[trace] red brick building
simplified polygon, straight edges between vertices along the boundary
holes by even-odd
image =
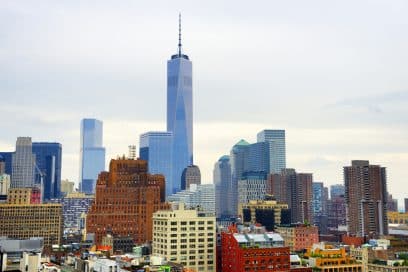
[[[230,227],[230,231],[221,233],[221,252],[222,272],[233,272],[256,271],[260,272],[265,271],[290,271],[290,252],[289,247],[284,247],[284,242],[282,238],[279,234],[266,232],[253,234],[251,233],[237,233]]]
[[[165,202],[165,181],[163,175],[152,175],[147,172],[147,162],[143,160],[120,159],[110,161],[109,172],[100,173],[97,181],[95,199],[94,203],[91,207],[87,216],[86,223],[87,233],[95,233],[95,243],[100,244],[103,236],[108,233],[121,236],[132,236],[134,243],[144,243],[152,240],[152,214],[158,210],[171,208],[169,204]]]

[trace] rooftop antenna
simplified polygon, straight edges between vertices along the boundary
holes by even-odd
[[[182,54],[181,53],[181,46],[182,48],[181,39],[181,13],[179,13],[179,36],[178,51],[178,55],[180,58]]]

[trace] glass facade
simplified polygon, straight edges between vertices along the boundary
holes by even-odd
[[[230,156],[224,154],[215,164],[213,174],[213,182],[215,186],[216,210],[216,214],[217,218],[230,217],[236,213],[231,210],[232,204],[232,197],[231,171]]]
[[[12,167],[11,188],[34,187],[34,176],[35,160],[35,156],[32,151],[32,142],[30,137],[18,137],[16,143],[16,152],[12,154]]]
[[[285,134],[285,130],[263,130],[257,134],[257,142],[269,142],[269,172],[272,173],[280,173],[282,169],[286,169],[286,153]]]
[[[152,174],[160,174],[164,175],[166,184],[166,196],[173,194],[175,187],[172,181],[172,132],[148,132],[140,135],[140,144],[139,155],[142,160],[146,160],[148,163],[148,172]]]
[[[105,170],[105,148],[101,145],[103,145],[102,139],[103,139],[103,122],[96,119],[83,119],[81,122],[80,154],[80,188],[81,192],[88,194],[93,194],[95,191],[95,186],[97,178],[99,173]]]
[[[57,143],[32,143],[32,151],[35,155],[38,169],[35,170],[35,182],[40,185],[41,181],[41,175],[38,170],[40,170],[43,176],[43,200],[48,200],[52,198],[56,198],[60,197],[61,185],[61,168],[62,148],[61,144]]]
[[[179,52],[179,54],[173,56],[167,63],[167,131],[173,133],[172,154],[172,170],[173,194],[181,190],[181,178],[183,170],[188,166],[193,164],[193,130],[192,123],[193,119],[192,104],[192,63],[188,58],[188,56],[184,55]]]

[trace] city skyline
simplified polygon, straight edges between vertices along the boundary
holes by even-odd
[[[2,96],[0,151],[13,151],[16,137],[29,136],[35,141],[60,142],[63,147],[62,177],[78,182],[79,156],[79,121],[86,117],[94,117],[104,121],[104,145],[107,149],[106,160],[127,153],[127,146],[135,143],[139,149],[138,136],[145,131],[165,130],[166,89],[164,64],[169,55],[175,51],[175,43],[178,8],[182,6],[184,37],[186,49],[195,65],[194,82],[194,161],[201,169],[203,183],[210,183],[214,163],[241,139],[256,143],[255,133],[264,129],[286,129],[287,167],[295,168],[300,172],[312,172],[315,180],[323,181],[326,186],[343,182],[342,168],[352,160],[362,159],[387,167],[389,193],[398,198],[400,208],[406,192],[398,191],[405,186],[405,168],[408,163],[407,139],[408,135],[408,73],[404,67],[408,60],[406,26],[407,3],[398,0],[389,5],[384,1],[368,4],[345,1],[335,10],[319,0],[320,10],[313,10],[301,2],[295,5],[262,2],[256,7],[249,7],[238,1],[226,16],[214,1],[197,7],[180,0],[180,5],[157,7],[146,4],[142,11],[129,1],[117,6],[103,0],[98,7],[65,3],[40,6],[28,1],[24,4],[7,1],[0,5],[0,21],[9,28],[0,29],[2,56],[0,92]]]

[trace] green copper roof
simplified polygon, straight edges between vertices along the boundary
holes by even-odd
[[[242,138],[239,142],[234,145],[234,147],[237,146],[245,146],[249,145],[249,143],[243,139]]]
[[[230,160],[230,156],[228,155],[222,155],[224,156],[220,157],[218,161],[226,161]]]

